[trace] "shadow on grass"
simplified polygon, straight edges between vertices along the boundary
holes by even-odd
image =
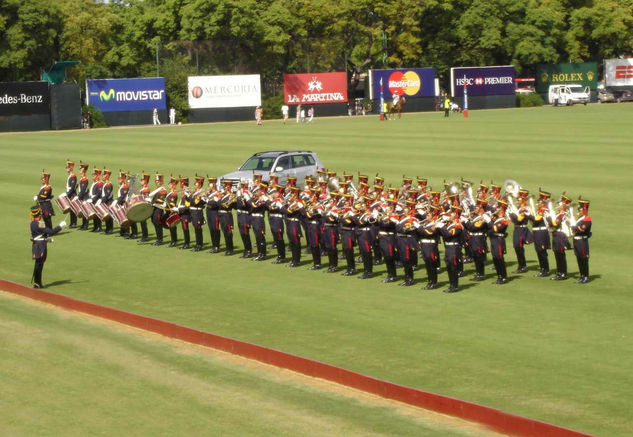
[[[60,280],[56,281],[46,284],[45,285],[46,288],[54,287],[56,286],[68,284],[77,284],[87,282],[86,280],[80,281],[74,281],[71,279],[63,279],[65,280]]]

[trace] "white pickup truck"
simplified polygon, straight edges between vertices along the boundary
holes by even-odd
[[[549,98],[549,103],[555,106],[562,105],[572,105],[576,103],[582,103],[585,105],[590,101],[590,92],[588,86],[583,88],[582,85],[576,84],[567,84],[565,85],[550,85],[548,94]]]

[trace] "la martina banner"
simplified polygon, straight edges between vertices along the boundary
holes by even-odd
[[[597,62],[587,62],[585,63],[541,64],[537,66],[536,85],[536,91],[540,93],[547,93],[550,85],[567,84],[578,84],[584,87],[588,85],[591,90],[597,89]]]

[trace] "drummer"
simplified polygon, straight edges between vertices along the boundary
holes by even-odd
[[[119,185],[116,203],[119,207],[124,207],[126,203],[129,190],[129,186],[127,182],[127,174],[120,169],[118,181]],[[120,225],[119,237],[126,237],[130,228],[127,226]]]
[[[178,194],[176,191],[179,181],[179,179],[170,174],[170,179],[169,186],[170,190],[166,197],[165,201],[170,215],[174,214],[178,215]],[[169,227],[170,235],[170,243],[167,247],[175,247],[177,244],[177,226],[175,225]]]
[[[72,201],[77,194],[77,177],[74,172],[74,162],[67,160],[66,165],[66,170],[68,174],[66,185],[66,195],[68,200]],[[69,228],[77,228],[77,216],[72,209],[69,211],[70,219],[70,223]]]
[[[142,187],[139,193],[146,198],[149,197],[150,193],[149,185],[150,175],[142,171],[141,183]],[[140,221],[142,236],[139,242],[144,242],[148,241],[148,231],[147,220]],[[136,221],[131,224],[131,233],[128,239],[136,239],[138,230]]]
[[[101,199],[101,204],[105,206],[107,210],[113,202],[113,185],[110,180],[111,172],[109,169],[105,168],[103,170],[103,183]],[[105,234],[109,235],[113,233],[113,225],[114,225],[112,216],[111,214],[102,219],[105,223]]]
[[[43,219],[45,224],[47,228],[52,228],[52,217],[54,213],[53,207],[51,203],[51,199],[53,199],[52,188],[49,183],[50,179],[50,174],[43,170],[41,179],[42,185],[40,189],[38,194],[34,197],[34,201],[38,202],[41,209],[41,216]]]
[[[94,167],[93,172],[93,182],[90,189],[90,198],[87,202],[91,202],[94,207],[101,198],[103,184],[101,181],[101,170]],[[96,214],[93,220],[93,228],[91,232],[100,232],[102,227],[101,219]]]
[[[203,209],[205,205],[203,187],[204,181],[204,177],[195,175],[194,192],[190,195],[190,212],[192,225],[194,229],[196,242],[194,249],[195,253],[201,251],[203,247],[203,236],[202,227],[205,223]]]
[[[152,216],[152,222],[154,226],[156,234],[156,240],[153,245],[158,246],[163,244],[163,228],[162,228],[166,207],[165,199],[166,199],[167,192],[163,185],[164,185],[164,177],[162,174],[156,173],[155,178],[156,189],[150,193],[151,203],[154,208]]]
[[[79,187],[78,200],[82,203],[89,199],[88,192],[88,185],[89,181],[86,175],[89,165],[84,163],[80,161],[80,173],[81,177],[79,181]],[[89,223],[88,218],[82,213],[82,224],[79,230],[87,230]]]

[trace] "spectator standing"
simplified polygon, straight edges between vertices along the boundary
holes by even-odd
[[[169,111],[169,121],[171,125],[175,124],[176,115],[176,111],[174,107],[172,106]]]
[[[288,105],[285,104],[281,106],[282,116],[283,114],[283,123],[286,124],[289,114],[289,109]]]
[[[156,107],[154,107],[152,112],[153,118],[153,125],[159,125],[161,124],[159,119],[158,116],[158,111]]]

